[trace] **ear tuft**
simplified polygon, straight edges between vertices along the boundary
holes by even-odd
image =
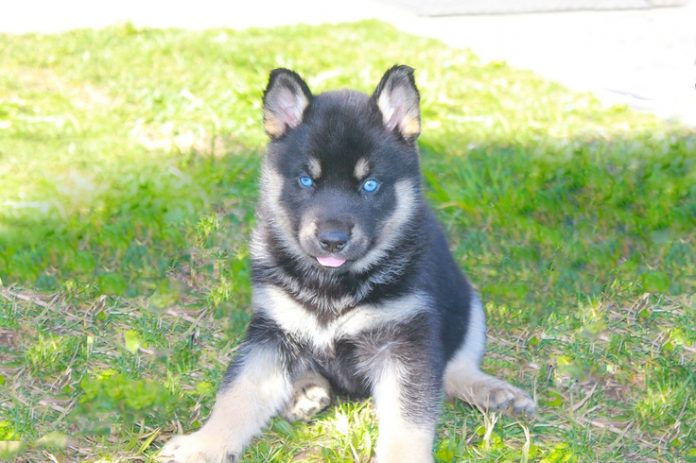
[[[268,84],[263,96],[264,129],[274,139],[284,136],[290,129],[296,128],[302,121],[305,110],[311,101],[312,95],[306,83],[297,73],[288,69],[281,68],[271,71]]]
[[[398,132],[405,140],[410,142],[415,141],[420,132],[420,111],[419,107],[420,97],[414,78],[414,69],[405,65],[395,65],[384,74],[372,97],[382,114],[384,126],[389,130]]]

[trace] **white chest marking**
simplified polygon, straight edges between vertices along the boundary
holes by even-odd
[[[270,285],[254,287],[253,305],[255,310],[259,311],[274,321],[286,332],[312,345],[318,349],[330,349],[333,343],[338,339],[355,336],[366,330],[389,324],[404,322],[428,309],[428,299],[425,295],[416,293],[401,297],[392,299],[379,304],[366,304],[358,306],[344,315],[325,325],[320,324],[315,316],[291,298],[280,288]]]

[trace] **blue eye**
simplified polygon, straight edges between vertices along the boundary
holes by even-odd
[[[306,175],[300,175],[298,178],[298,182],[301,187],[304,188],[308,189],[313,187],[314,185],[314,180],[310,177]]]
[[[379,188],[381,184],[380,182],[373,178],[368,178],[362,185],[362,189],[363,191],[368,193],[372,193],[376,192]]]

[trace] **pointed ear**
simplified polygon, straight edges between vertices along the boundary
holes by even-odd
[[[279,68],[271,72],[268,84],[263,96],[263,105],[264,127],[268,135],[275,139],[283,136],[291,129],[297,127],[302,121],[303,115],[312,98],[312,94],[303,79],[295,72],[287,69]]]
[[[396,130],[405,140],[410,142],[415,141],[420,132],[420,111],[419,106],[420,96],[414,80],[414,69],[404,65],[396,65],[387,71],[382,78],[372,97],[382,114],[384,126],[391,131]]]

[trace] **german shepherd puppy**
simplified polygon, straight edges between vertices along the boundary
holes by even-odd
[[[263,97],[264,127],[270,139],[262,170],[256,227],[252,239],[253,316],[244,342],[226,374],[209,419],[201,429],[189,435],[175,437],[162,448],[160,460],[180,463],[237,461],[244,448],[272,417],[282,411],[290,419],[307,419],[329,404],[332,392],[353,397],[373,396],[379,429],[376,453],[378,463],[432,463],[432,447],[443,394],[461,399],[481,409],[506,409],[532,413],[536,403],[522,390],[480,371],[486,333],[484,313],[480,299],[455,264],[444,234],[423,197],[416,140],[421,130],[419,98],[411,67],[401,65],[387,70],[371,97],[348,89],[313,95],[304,80],[290,69],[273,70]]]

